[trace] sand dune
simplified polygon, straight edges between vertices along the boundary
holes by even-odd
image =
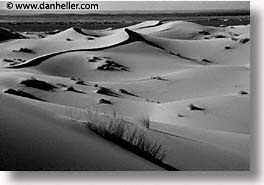
[[[2,106],[1,107],[1,146],[5,148],[1,153],[1,157],[4,161],[1,162],[1,168],[12,170],[51,170],[55,169],[60,170],[84,170],[86,169],[95,170],[163,170],[162,169],[139,157],[101,138],[90,131],[75,123],[64,119],[59,119],[49,111],[41,109],[37,109],[19,101],[1,94],[0,97]],[[17,115],[16,117],[8,116],[11,114]],[[50,153],[46,152],[53,151]]]
[[[18,39],[25,38],[25,37],[18,33],[11,32],[10,30],[0,27],[0,42],[3,41],[14,39]]]
[[[46,38],[28,37],[0,28],[0,98],[2,106],[0,107],[1,137],[2,157],[6,159],[0,166],[4,169],[30,170],[39,169],[57,170],[61,169],[90,170],[164,170],[158,166],[100,137],[78,123],[85,121],[82,113],[87,107],[101,112],[113,113],[123,117],[128,123],[141,125],[141,120],[148,116],[150,120],[149,130],[153,138],[157,138],[167,150],[165,162],[179,170],[249,170],[250,162],[249,154],[250,132],[250,25],[222,27],[203,26],[195,23],[180,21],[161,22],[157,20],[144,22],[131,26],[117,29],[87,30],[75,27],[45,35]]]

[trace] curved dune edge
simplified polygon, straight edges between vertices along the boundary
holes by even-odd
[[[84,49],[77,49],[73,50],[61,51],[44,55],[31,59],[21,64],[15,65],[14,66],[6,67],[7,68],[19,68],[32,67],[40,64],[45,60],[56,56],[62,54],[71,52],[88,51],[98,51],[107,49],[120,46],[123,45],[133,42],[138,41],[142,41],[159,48],[162,49],[164,49],[155,44],[153,44],[145,40],[141,35],[134,32],[128,29],[125,29],[125,31],[128,35],[128,39],[121,42],[117,44],[112,45],[98,48]]]

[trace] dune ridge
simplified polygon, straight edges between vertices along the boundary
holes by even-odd
[[[61,51],[53,53],[48,54],[34,58],[21,64],[16,65],[8,67],[9,68],[16,68],[31,67],[37,65],[38,65],[45,60],[58,55],[71,52],[86,51],[98,51],[120,46],[133,42],[139,41],[148,42],[146,43],[156,46],[154,47],[162,48],[145,40],[141,35],[129,30],[130,29],[125,29],[125,31],[128,35],[128,38],[125,40],[119,43],[113,45],[100,47],[98,48],[80,49],[73,50]],[[79,28],[78,31],[76,31],[76,28],[73,28],[77,33],[83,34]]]

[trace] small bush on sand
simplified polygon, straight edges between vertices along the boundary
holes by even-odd
[[[151,76],[151,79],[161,80],[166,81],[168,80],[160,76]]]
[[[231,40],[236,41],[239,39],[235,37],[231,37]]]
[[[97,102],[99,103],[97,104],[112,104],[112,102],[111,101],[106,99],[100,98],[100,100],[99,98]]]
[[[188,107],[191,111],[205,111],[205,108],[199,107],[193,104],[189,104]]]
[[[180,117],[184,117],[184,115],[180,113],[178,113],[177,116]]]
[[[34,53],[34,51],[30,49],[26,48],[21,48],[18,50],[13,50],[13,52],[17,52],[30,53]]]
[[[124,89],[119,89],[119,91],[120,93],[132,96],[139,97],[139,96],[135,94]]]
[[[224,35],[215,35],[215,38],[226,38],[226,36]]]
[[[245,91],[240,91],[239,94],[243,95],[247,95],[249,93]]]
[[[4,93],[10,94],[23,97],[37,100],[41,101],[45,101],[46,103],[46,100],[44,100],[33,95],[20,89],[6,89],[8,90],[4,91]]]
[[[205,35],[209,35],[211,34],[207,31],[201,30],[197,32],[200,34]]]
[[[225,49],[228,50],[233,49],[233,47],[229,46],[225,46]]]
[[[31,79],[24,80],[19,83],[22,84],[26,86],[27,87],[35,88],[47,91],[54,91],[56,88],[57,87],[53,85],[44,81],[38,80],[33,77],[29,78]]]
[[[18,58],[13,58],[15,59],[4,59],[1,61],[9,63],[10,66],[25,62],[26,60]]]
[[[110,59],[109,59],[107,60],[106,60],[104,64],[98,66],[97,69],[97,70],[106,71],[129,71],[129,68],[120,64],[119,64],[115,62]]]
[[[8,62],[11,63],[15,61],[11,59],[10,59],[3,59],[4,62]]]
[[[78,93],[85,94],[87,93],[79,90],[78,90],[71,86],[69,86],[64,90],[66,91]]]
[[[96,93],[105,95],[110,96],[116,97],[120,97],[120,95],[112,90],[108,88],[103,87],[99,87],[96,91]]]
[[[244,44],[250,41],[250,39],[248,38],[244,38],[239,41],[241,44]]]
[[[87,85],[84,80],[80,80],[76,81],[76,84],[81,85]]]
[[[204,58],[200,61],[207,63],[213,63],[213,62],[205,58]]]

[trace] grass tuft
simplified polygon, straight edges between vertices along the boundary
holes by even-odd
[[[154,161],[161,163],[165,157],[165,150],[159,142],[150,136],[148,130],[138,125],[126,122],[125,120],[115,115],[109,115],[104,113],[102,114],[93,111],[87,110],[85,113],[86,126],[90,129],[96,133],[117,144],[149,160]],[[146,128],[149,127],[149,119],[145,119]]]

